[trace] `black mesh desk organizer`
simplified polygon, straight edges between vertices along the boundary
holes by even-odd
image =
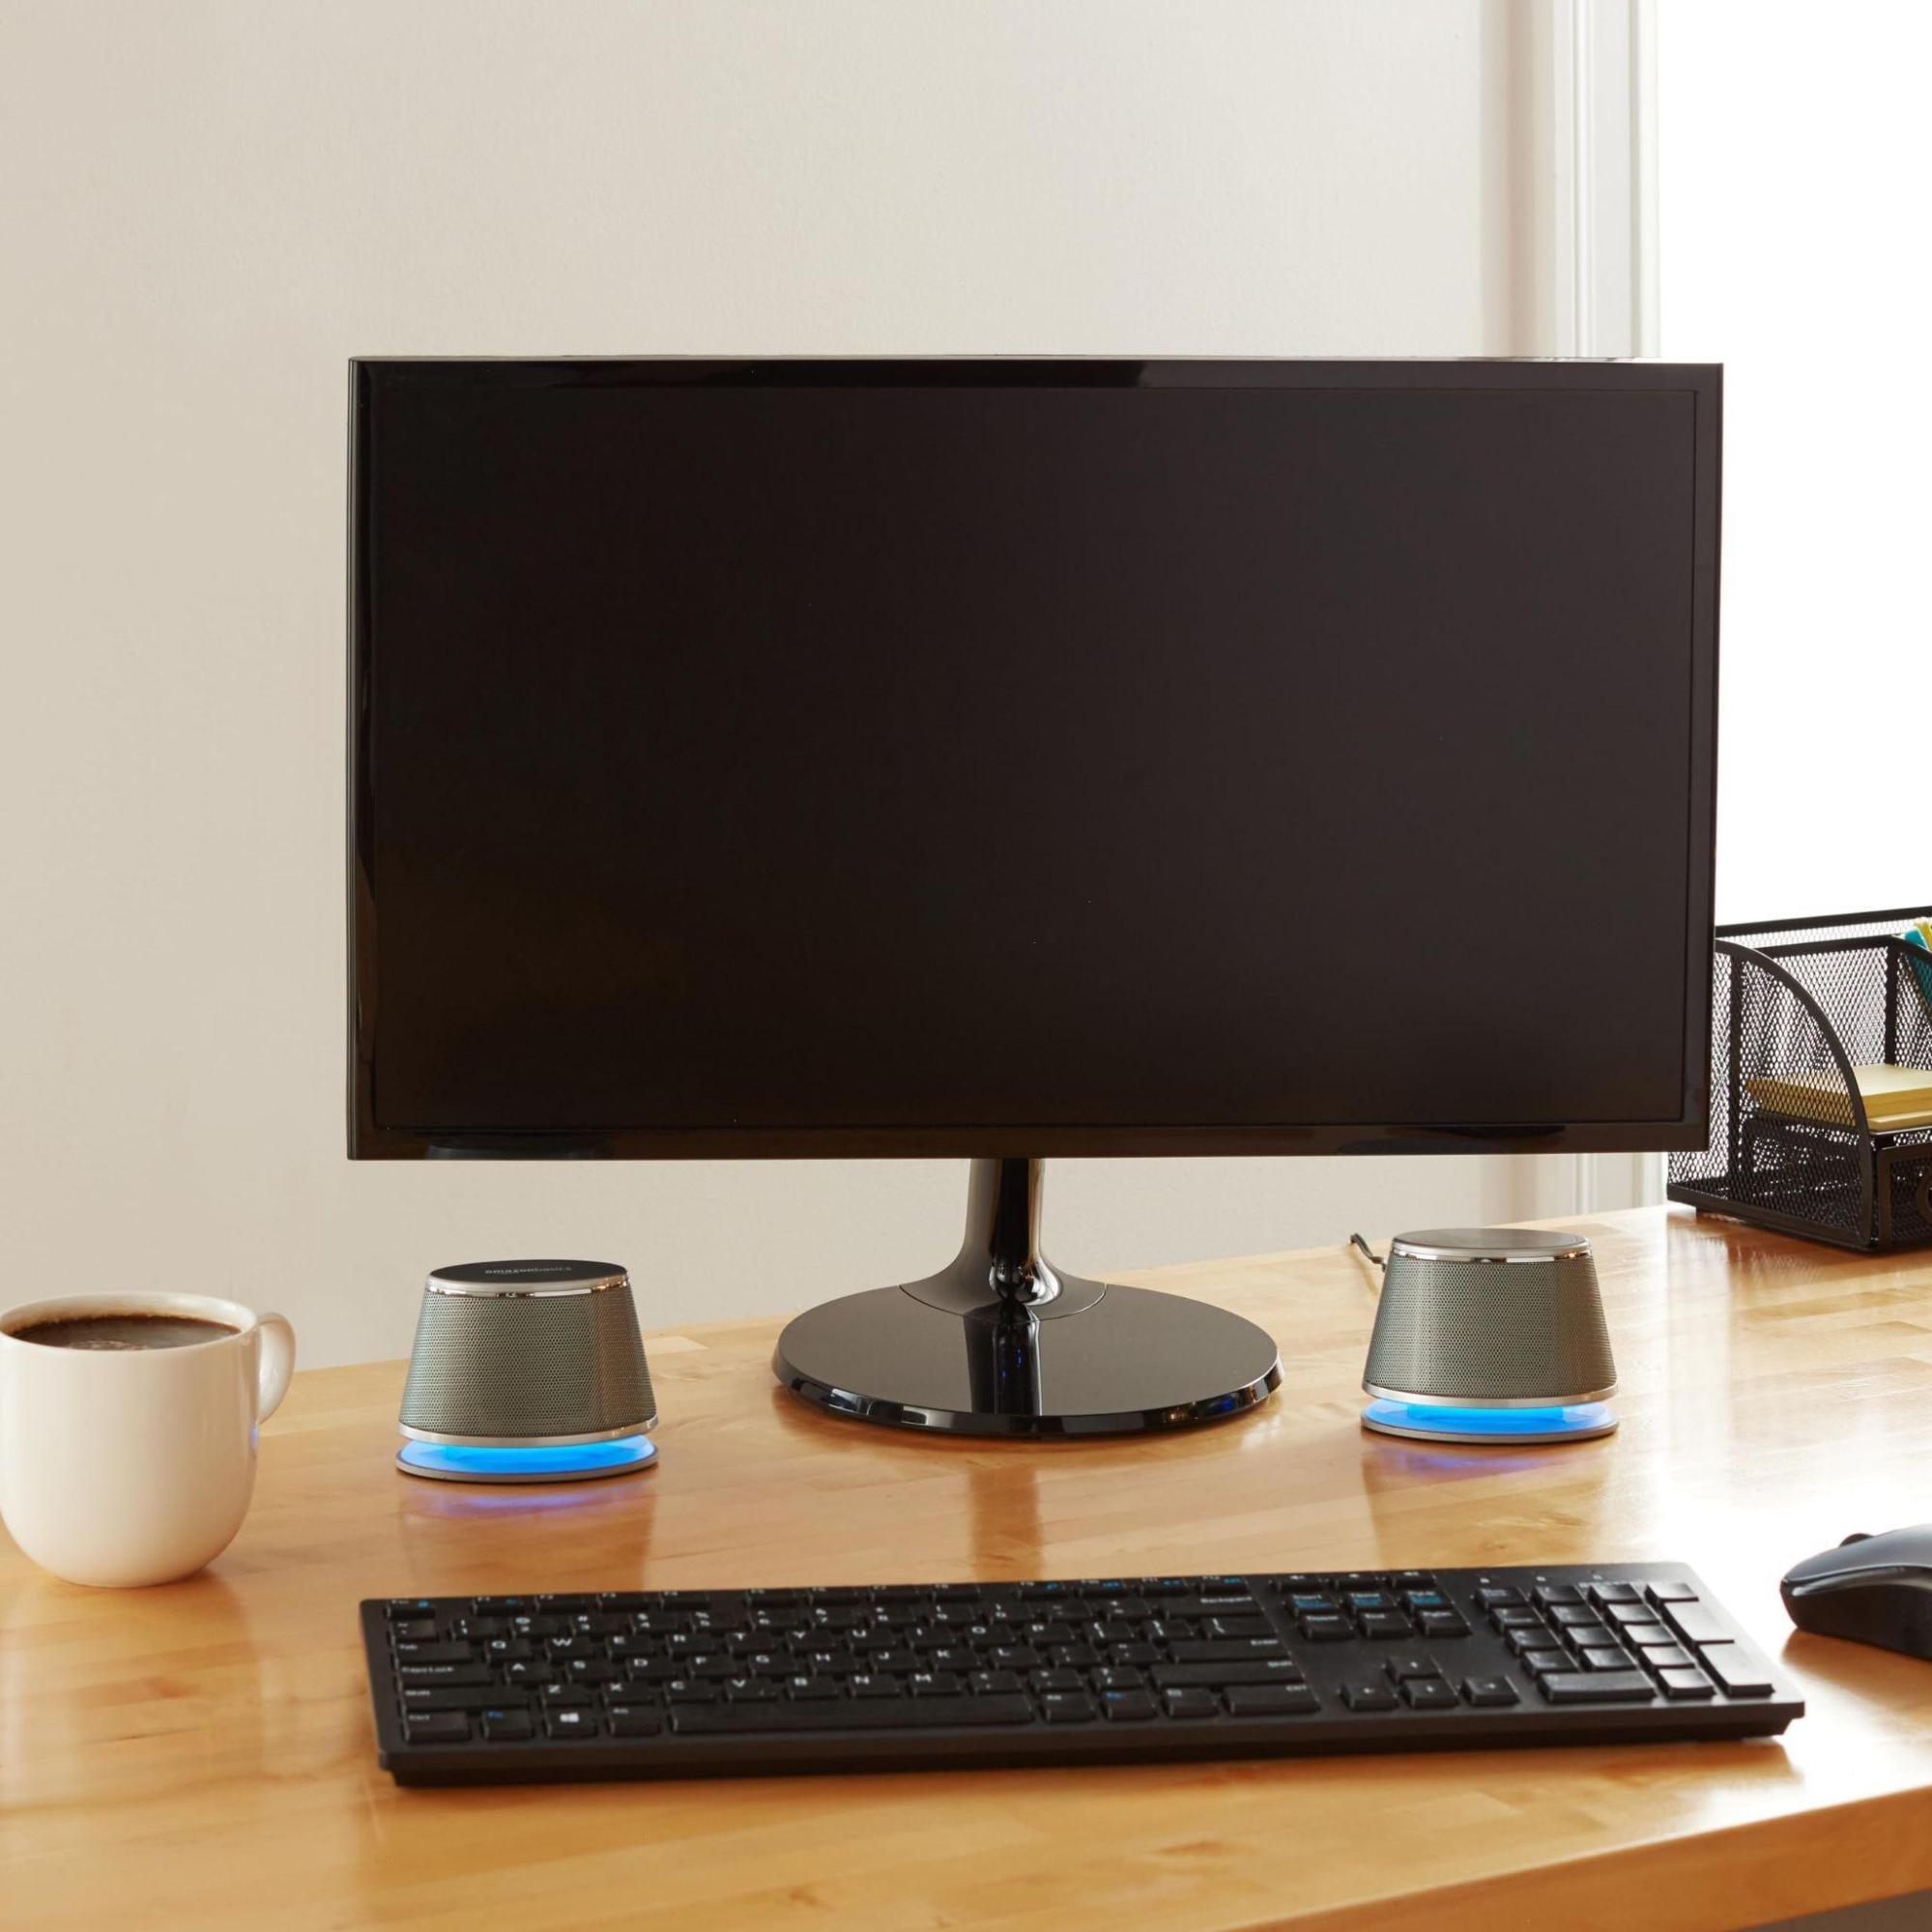
[[[1668,1196],[1673,1200],[1784,1231],[1864,1251],[1932,1244],[1932,1125],[1874,1129],[1853,1069],[1875,1064],[1932,1070],[1932,956],[1896,936],[1932,908],[1718,927],[1715,947],[1710,1142],[1704,1150],[1670,1157]]]

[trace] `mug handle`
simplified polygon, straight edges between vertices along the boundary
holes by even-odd
[[[265,1313],[258,1316],[257,1323],[261,1341],[258,1367],[257,1422],[265,1421],[275,1412],[288,1391],[295,1366],[296,1346],[293,1329],[287,1319],[276,1313]]]

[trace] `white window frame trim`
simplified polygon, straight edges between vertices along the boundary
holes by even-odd
[[[1658,353],[1656,0],[1551,0],[1539,74],[1549,187],[1537,249],[1555,355],[1570,357],[1649,357]],[[1575,1155],[1570,1165],[1571,1211],[1584,1215],[1615,1206],[1656,1204],[1664,1200],[1665,1164],[1657,1154]]]

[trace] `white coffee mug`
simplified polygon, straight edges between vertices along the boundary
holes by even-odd
[[[219,1554],[235,1537],[247,1512],[255,1480],[257,1428],[287,1394],[296,1345],[289,1322],[230,1301],[187,1294],[134,1292],[62,1296],[15,1306],[0,1313],[0,1514],[18,1546],[44,1569],[74,1583],[118,1587],[155,1584],[189,1575]],[[228,1333],[182,1345],[106,1350],[57,1346],[19,1339],[19,1331],[50,1320],[119,1314],[187,1318],[217,1324]]]

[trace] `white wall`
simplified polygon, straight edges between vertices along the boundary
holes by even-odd
[[[1932,395],[1924,381],[1926,250],[1903,238],[1923,232],[1931,146],[1924,110],[1924,77],[1932,63],[1932,11],[1919,0],[1873,0],[1825,15],[1786,7],[1744,33],[1728,0],[1674,0],[1659,15],[1661,339],[1668,356],[1726,361],[1723,662],[1717,901],[1719,920],[1773,919],[1932,903],[1932,844],[1927,838],[1925,729],[1932,707],[1932,608],[1924,579]]]
[[[8,907],[0,933],[0,1301],[64,1283],[200,1286],[289,1312],[311,1363],[402,1353],[426,1267],[480,1254],[571,1251],[627,1261],[653,1320],[769,1311],[928,1269],[949,1254],[963,1198],[963,1165],[350,1165],[343,1156],[342,842],[345,360],[354,353],[994,351],[1460,356],[1529,349],[1519,276],[1520,62],[1506,0],[824,0],[235,1],[0,0],[0,792]],[[1091,1271],[1536,1210],[1550,1179],[1512,1162],[1060,1163],[1050,1195],[1053,1252]]]

